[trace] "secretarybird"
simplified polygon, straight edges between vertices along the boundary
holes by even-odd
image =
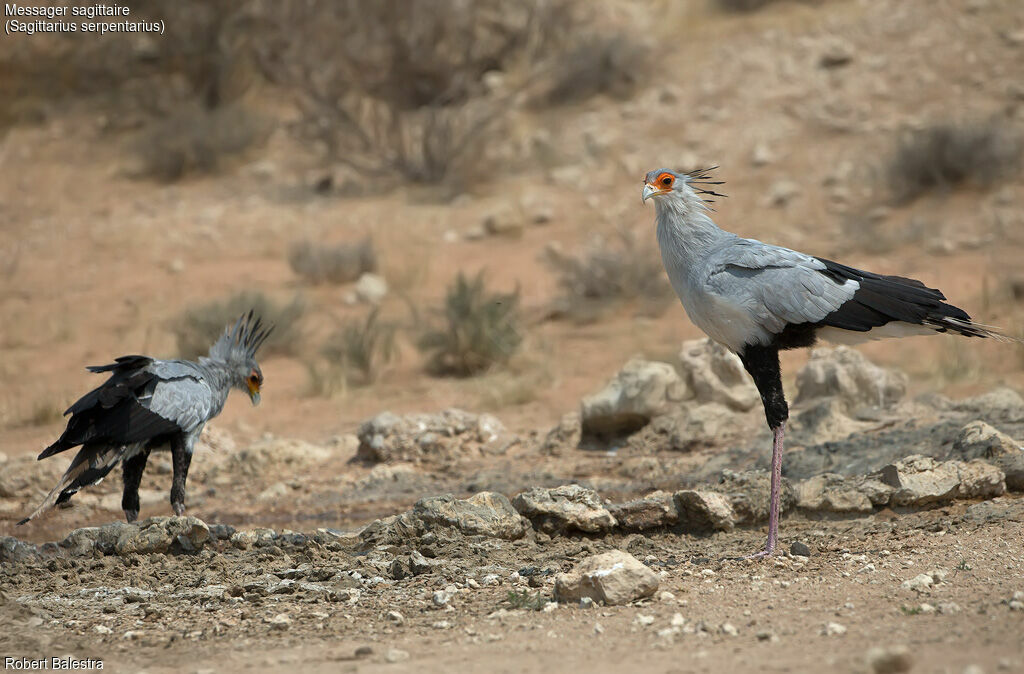
[[[646,174],[641,199],[655,199],[657,237],[665,270],[691,321],[713,339],[736,353],[757,386],[773,438],[768,539],[765,549],[753,557],[770,556],[777,546],[783,442],[788,410],[781,381],[779,351],[813,345],[818,338],[841,343],[854,343],[868,339],[948,332],[971,337],[1011,339],[989,327],[975,323],[965,311],[944,302],[944,294],[916,280],[868,272],[726,232],[713,223],[704,196],[724,196],[713,191],[721,183],[711,180],[710,169],[687,173],[663,168]]]
[[[185,485],[195,443],[206,423],[220,413],[231,388],[247,391],[254,406],[259,404],[263,375],[255,358],[256,352],[272,331],[273,326],[264,328],[260,319],[251,311],[225,330],[206,355],[195,362],[184,360],[162,360],[136,355],[118,357],[113,364],[87,367],[93,373],[111,373],[107,381],[81,398],[64,413],[72,415],[61,437],[38,456],[40,460],[77,446],[81,448],[58,483],[34,512],[18,524],[24,524],[54,506],[66,502],[82,487],[99,483],[120,461],[123,467],[123,487],[122,508],[128,522],[135,521],[139,512],[139,487],[150,451],[170,448],[173,474],[169,500],[176,515],[184,513]]]

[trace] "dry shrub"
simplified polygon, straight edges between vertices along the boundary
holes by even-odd
[[[428,357],[427,368],[434,375],[465,377],[477,375],[505,362],[516,352],[522,341],[519,313],[519,293],[490,293],[486,287],[483,271],[470,280],[460,271],[454,282],[447,290],[444,306],[438,311],[439,317],[434,327],[426,331],[419,340],[417,346]]]
[[[592,28],[594,9],[588,2],[536,0],[445,0],[411,3],[400,0],[311,0],[271,5],[268,22],[278,28],[278,35],[261,46],[259,61],[270,80],[290,89],[301,112],[293,130],[305,141],[320,147],[329,162],[341,162],[371,176],[396,174],[418,183],[443,183],[468,177],[496,144],[508,115],[526,98],[527,88],[545,92],[550,102],[576,101],[599,92],[622,95],[631,89],[635,68],[633,43],[621,36],[604,36]]]
[[[224,167],[227,161],[240,156],[248,150],[264,141],[271,129],[268,122],[240,103],[210,110],[193,105],[183,105],[167,117],[151,122],[136,140],[134,146],[139,165],[135,168],[135,175],[165,182],[173,182],[191,173],[211,173]]]
[[[480,157],[484,138],[495,129],[510,107],[510,97],[494,95],[483,85],[484,73],[508,70],[521,61],[530,61],[551,50],[554,37],[567,25],[571,3],[554,3],[538,0],[510,3],[499,0],[442,0],[409,4],[401,0],[313,0],[277,4],[268,9],[271,24],[280,28],[277,37],[263,45],[260,61],[270,79],[293,90],[302,115],[295,130],[303,139],[320,144],[329,160],[343,162],[362,172],[380,175],[397,173],[414,182],[437,183],[469,169],[467,165]]]
[[[624,33],[596,34],[574,46],[563,56],[554,62],[548,75],[549,82],[536,100],[547,105],[560,105],[584,101],[600,93],[624,100],[632,95],[640,82],[639,76],[646,71],[648,53],[646,47]]]
[[[342,392],[350,385],[369,385],[376,381],[383,367],[397,358],[396,337],[397,328],[394,324],[379,320],[379,309],[375,308],[367,316],[365,320],[352,320],[344,322],[330,334],[320,350],[323,364],[308,364],[311,388],[318,395],[331,395]]]
[[[1021,167],[1022,144],[1020,136],[998,119],[985,122],[958,123],[940,123],[907,134],[901,138],[888,164],[887,177],[894,199],[900,203],[908,202],[930,191],[949,188],[963,184],[972,184],[985,187],[1017,174]]]
[[[306,310],[305,302],[297,296],[285,304],[275,302],[263,293],[256,291],[243,291],[221,301],[215,301],[187,310],[175,320],[172,329],[175,333],[180,354],[184,358],[194,358],[207,353],[210,347],[220,336],[227,326],[234,324],[240,316],[251,310],[266,323],[275,327],[261,349],[261,355],[276,354],[295,354],[301,337],[299,322]]]
[[[376,271],[378,267],[377,257],[372,240],[369,237],[357,243],[345,243],[333,246],[304,241],[294,243],[289,247],[288,258],[291,270],[308,282],[316,284],[325,283],[341,284],[356,281],[363,273]]]
[[[554,317],[564,316],[580,322],[589,322],[598,319],[603,311],[616,304],[637,300],[641,303],[643,313],[658,313],[666,307],[672,296],[659,256],[653,245],[641,244],[634,233],[625,229],[617,229],[613,238],[597,237],[578,255],[564,254],[557,246],[547,246],[542,259],[558,276],[558,283],[564,294],[556,302]]]

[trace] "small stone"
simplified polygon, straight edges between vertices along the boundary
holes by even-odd
[[[676,598],[674,594],[668,591],[663,591],[658,594],[658,599],[663,602],[674,602]]]
[[[932,586],[934,582],[932,575],[927,573],[922,573],[909,580],[904,581],[901,585],[902,588],[919,592],[923,592]]]
[[[738,630],[735,626],[730,623],[726,622],[721,625],[720,630],[722,634],[733,637],[738,636]]]
[[[438,590],[432,593],[432,602],[435,606],[440,607],[448,605],[449,601],[449,596],[447,592],[443,590]]]
[[[652,595],[656,592],[659,582],[658,575],[631,555],[622,551],[614,550],[599,555],[588,557],[578,564],[571,572],[558,574],[555,581],[554,596],[557,601],[577,602],[585,596],[603,602],[607,605],[619,605]]]
[[[921,603],[918,608],[919,612],[922,614],[932,614],[936,612],[935,608],[932,604],[928,603]]]
[[[867,651],[866,658],[866,663],[874,674],[897,674],[910,671],[913,663],[909,650],[906,646],[892,646],[890,647],[874,647]]]
[[[635,619],[634,622],[642,627],[649,626],[653,624],[655,620],[654,616],[650,615],[638,614]]]
[[[99,634],[104,635],[108,635],[113,633],[113,630],[105,625],[98,624],[93,627],[93,631]]]
[[[712,530],[725,531],[732,531],[735,527],[735,515],[732,505],[727,497],[719,493],[694,490],[684,490],[674,493],[674,500],[680,524],[686,531]]]
[[[798,541],[794,541],[790,547],[790,553],[795,556],[810,557],[811,551],[809,547],[805,543]]]
[[[840,636],[846,634],[847,628],[842,624],[835,622],[829,622],[824,626],[823,633],[827,636]]]
[[[369,656],[374,653],[373,647],[368,645],[364,645],[356,648],[354,652],[354,658],[364,658]]]
[[[289,629],[292,621],[286,614],[280,613],[273,617],[268,621],[271,629],[281,631]]]
[[[387,613],[386,616],[387,619],[392,622],[399,626],[403,625],[405,622],[404,616],[398,611],[392,610]]]
[[[765,630],[761,630],[756,633],[755,636],[758,641],[775,641],[778,639],[771,631]]]
[[[542,609],[543,613],[550,613],[558,609],[558,602],[546,602]]]
[[[591,597],[587,596],[588,597],[582,597],[579,602],[579,607],[583,609],[591,609],[594,605],[594,601]]]
[[[392,664],[409,660],[410,657],[409,652],[395,648],[390,648],[385,652],[384,657],[385,661]]]
[[[388,285],[383,277],[374,273],[366,272],[361,275],[356,283],[355,290],[356,296],[359,301],[368,304],[377,305],[385,298],[388,292]]]
[[[432,624],[432,628],[441,630],[450,629],[453,624],[446,620],[440,620],[442,621],[437,621]]]
[[[601,634],[605,631],[603,627],[599,622],[595,622],[594,627],[593,629],[595,634]]]

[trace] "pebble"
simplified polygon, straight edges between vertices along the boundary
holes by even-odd
[[[392,622],[399,626],[403,625],[405,623],[405,619],[403,615],[398,611],[392,610],[387,613],[386,616],[387,619]]]
[[[594,605],[594,600],[590,597],[582,597],[579,603],[579,607],[583,609],[591,609]]]
[[[651,615],[638,614],[635,619],[634,622],[643,627],[649,626],[654,623],[655,618]]]
[[[403,662],[409,660],[410,656],[408,652],[397,648],[390,648],[385,652],[384,657],[385,661],[389,663],[394,663]]]
[[[287,630],[290,626],[292,621],[286,614],[280,613],[273,617],[268,621],[272,630]]]
[[[823,633],[827,636],[840,636],[846,634],[847,628],[842,624],[835,622],[829,622],[824,626]]]
[[[890,647],[875,647],[868,650],[866,657],[866,663],[874,674],[897,674],[910,671],[913,663],[909,650],[906,646],[892,646]]]
[[[93,627],[93,631],[99,634],[106,635],[112,634],[113,630],[105,625],[98,624]]]
[[[722,624],[720,629],[722,633],[728,636],[738,636],[738,631],[736,627],[730,623],[727,622]]]
[[[367,645],[363,645],[355,649],[354,653],[354,657],[359,658],[367,657],[373,654],[374,650],[373,650],[372,646]]]
[[[595,634],[601,634],[605,632],[604,628],[599,622],[595,622],[594,627],[593,629]]]
[[[676,598],[674,594],[668,591],[663,591],[658,594],[659,600],[663,602],[673,602]]]
[[[435,606],[440,607],[446,606],[449,601],[449,596],[447,592],[443,590],[436,590],[432,595],[432,602]]]
[[[798,541],[794,541],[790,547],[790,553],[795,556],[809,557],[811,554],[810,548],[802,542]]]
[[[433,629],[449,629],[452,627],[452,623],[446,620],[440,620],[442,621],[437,621],[432,624]]]
[[[922,573],[909,580],[904,581],[900,586],[904,589],[912,590],[917,592],[921,592],[931,587],[934,582],[932,574]]]

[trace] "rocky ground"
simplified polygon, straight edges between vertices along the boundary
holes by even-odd
[[[451,410],[439,415],[379,415],[328,448],[272,438],[239,448],[225,435],[210,433],[190,484],[193,517],[154,517],[130,525],[117,520],[117,485],[104,484],[75,498],[76,505],[22,531],[11,526],[55,477],[27,459],[8,459],[0,486],[8,536],[0,539],[4,654],[63,653],[145,671],[276,669],[290,664],[306,671],[400,669],[439,671],[486,660],[503,672],[572,662],[602,672],[637,664],[655,670],[718,671],[728,668],[786,671],[816,665],[839,671],[1020,671],[1023,666],[1024,538],[1024,452],[1014,437],[1024,436],[1024,399],[1007,388],[957,403],[934,396],[907,402],[901,373],[879,368],[851,350],[817,351],[801,373],[786,464],[782,554],[766,561],[741,559],[762,546],[767,496],[766,437],[747,382],[735,376],[735,358],[703,341],[685,344],[683,370],[635,360],[550,432],[513,436],[496,417]],[[143,502],[143,512],[164,509],[165,491],[153,490]],[[251,528],[283,511],[292,513],[284,528]],[[74,520],[99,524],[53,537]],[[745,438],[724,445],[716,437]]]

